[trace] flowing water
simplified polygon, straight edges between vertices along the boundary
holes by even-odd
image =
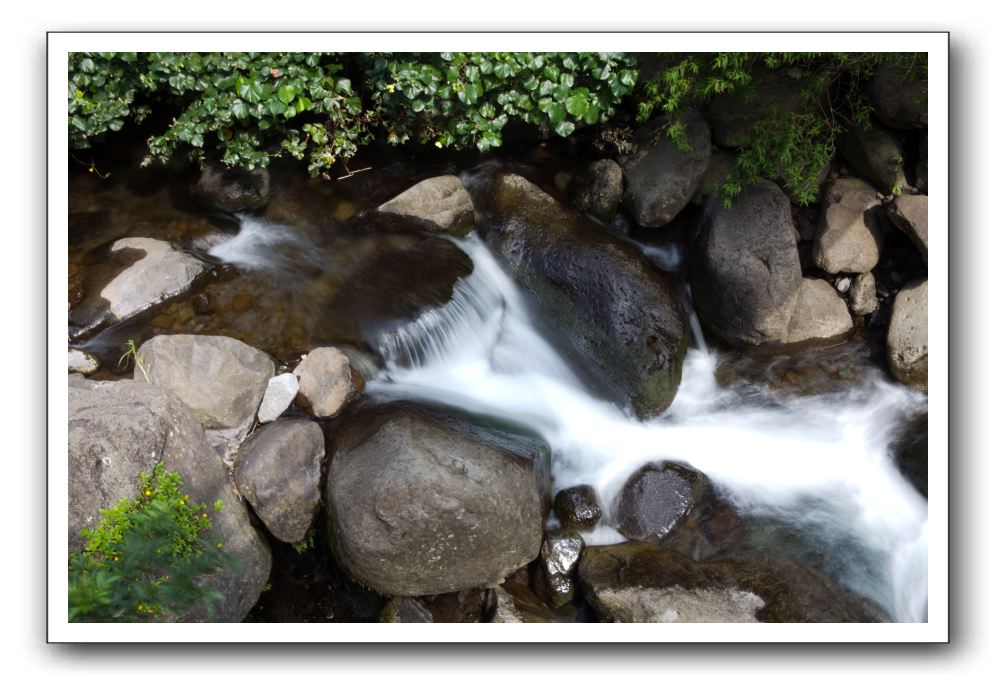
[[[674,460],[690,464],[710,477],[724,496],[742,512],[787,524],[809,535],[832,563],[827,571],[841,583],[878,602],[899,621],[926,621],[927,501],[898,473],[887,448],[896,425],[913,410],[925,409],[926,398],[871,371],[847,392],[800,398],[777,398],[760,389],[745,397],[743,391],[720,387],[715,379],[716,359],[705,347],[695,321],[696,346],[686,356],[682,383],[673,405],[660,418],[642,423],[588,393],[530,318],[528,306],[514,284],[474,234],[458,243],[474,262],[474,273],[458,282],[451,302],[382,337],[380,350],[388,367],[367,389],[374,395],[437,402],[518,422],[538,431],[552,447],[554,490],[582,483],[593,484],[607,508],[630,474],[649,461]],[[585,537],[591,545],[624,541],[624,537],[605,525]],[[657,253],[672,270],[679,262],[676,250]]]

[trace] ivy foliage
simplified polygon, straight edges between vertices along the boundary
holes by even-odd
[[[234,560],[223,549],[221,542],[210,542],[204,537],[211,524],[206,505],[191,503],[189,495],[184,494],[182,479],[178,473],[167,472],[159,462],[150,474],[141,474],[139,496],[133,500],[123,498],[113,508],[103,510],[97,528],[84,528],[82,534],[86,542],[83,552],[72,555],[69,562],[69,621],[106,622],[155,621],[168,613],[179,616],[195,604],[203,603],[207,616],[213,614],[213,603],[221,599],[220,593],[204,583],[205,577],[233,564]],[[214,510],[220,510],[221,504],[215,503]]]

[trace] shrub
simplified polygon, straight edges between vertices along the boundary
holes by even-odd
[[[123,498],[113,508],[102,510],[99,525],[94,529],[86,528],[81,532],[86,542],[84,550],[71,556],[69,563],[69,620],[98,622],[149,621],[181,616],[195,604],[202,603],[208,617],[213,613],[213,605],[222,595],[205,583],[205,577],[234,562],[218,542],[208,542],[204,536],[212,523],[204,504],[193,504],[183,490],[180,474],[165,471],[159,462],[150,474],[141,474],[139,496],[133,500]]]

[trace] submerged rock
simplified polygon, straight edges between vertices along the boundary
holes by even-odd
[[[630,404],[640,417],[652,417],[667,408],[676,393],[687,343],[687,316],[672,281],[654,267],[639,251],[557,203],[552,197],[517,174],[497,174],[476,195],[480,230],[484,240],[553,326],[609,397]]]
[[[702,225],[693,249],[693,259],[690,267],[693,296],[700,318],[719,335],[736,345],[753,345],[784,341],[802,278],[789,201],[773,182],[762,181],[750,187],[728,209],[714,196],[707,197]]]
[[[388,405],[358,410],[336,430],[325,499],[334,528],[338,558],[356,580],[386,595],[431,595],[491,585],[537,557],[542,542],[545,493],[549,472],[549,449],[537,439],[518,433],[486,427],[464,415],[407,405]]]
[[[641,227],[656,228],[666,225],[686,206],[695,194],[709,166],[711,151],[710,129],[703,117],[697,111],[689,111],[682,120],[691,148],[687,151],[680,150],[666,135],[664,124],[657,119],[638,129],[633,139],[637,149],[633,154],[622,159],[625,179],[624,207]]]
[[[589,485],[578,485],[559,491],[554,500],[554,511],[562,526],[567,530],[589,531],[598,523],[602,516],[602,510],[596,493],[593,487]]]
[[[317,417],[333,417],[341,410],[350,395],[352,382],[349,360],[342,352],[333,347],[321,347],[311,351],[294,370],[293,375],[299,379],[299,398],[303,406]]]
[[[890,370],[897,379],[914,388],[926,391],[928,386],[928,280],[919,280],[908,285],[895,296],[886,340]]]
[[[614,218],[623,195],[624,186],[623,169],[611,159],[602,159],[589,164],[586,168],[575,180],[573,203],[580,209],[606,222]]]
[[[97,526],[101,509],[111,508],[122,498],[136,498],[139,487],[139,474],[150,472],[159,460],[167,471],[179,472],[184,482],[184,489],[194,503],[213,504],[220,499],[224,507],[211,515],[212,527],[205,533],[208,539],[221,539],[225,548],[240,564],[239,569],[224,569],[212,575],[209,586],[221,592],[223,598],[212,621],[240,622],[256,602],[269,576],[271,557],[267,542],[251,525],[248,513],[233,489],[222,461],[210,446],[203,430],[181,400],[161,386],[132,381],[95,382],[74,375],[69,381],[69,437],[68,450],[69,472],[69,552],[82,549],[81,528]],[[196,608],[184,620],[204,620],[205,615]]]
[[[121,320],[131,317],[152,306],[187,290],[196,278],[205,268],[204,264],[192,256],[176,251],[169,243],[150,238],[132,237],[116,241],[111,248],[112,252],[130,249],[145,252],[145,256],[127,268],[104,287],[99,295],[110,304],[110,311],[115,318]]]
[[[617,530],[629,539],[647,541],[660,541],[666,538],[701,500],[710,492],[709,482],[703,474],[689,467],[671,462],[666,462],[659,465],[648,464],[632,475],[623,486],[616,500],[614,512]]]
[[[471,198],[459,177],[447,175],[430,178],[422,181],[380,206],[377,210],[416,219],[430,231],[454,234],[464,234],[473,228],[474,220],[474,208]]]
[[[837,586],[823,575],[789,562],[757,556],[724,559],[705,563],[697,563],[678,553],[646,544],[623,544],[587,548],[582,556],[579,577],[586,598],[603,622],[877,622],[888,620],[884,612],[871,602]]]
[[[262,427],[240,447],[234,463],[234,477],[240,493],[248,500],[271,534],[282,541],[292,543],[304,540],[321,500],[320,490],[321,468],[325,453],[324,436],[321,428],[314,421],[303,419],[283,419]]]
[[[870,271],[878,264],[883,238],[876,221],[876,212],[872,208],[879,205],[879,199],[873,187],[861,180],[850,178],[834,180],[826,189],[820,221],[813,248],[813,261],[819,267],[830,274],[845,273],[865,273]]]
[[[248,171],[238,168],[232,168],[211,161],[203,170],[191,191],[192,196],[198,201],[207,206],[225,212],[234,212],[252,210],[260,208],[268,202],[270,195],[270,177],[267,169],[262,167]]]
[[[230,448],[236,446],[245,436],[251,426],[268,383],[274,372],[274,363],[267,354],[240,341],[221,336],[185,335],[159,335],[145,342],[138,351],[152,384],[160,384],[174,393],[191,409],[195,418],[207,430],[217,432],[216,437],[227,441]],[[136,368],[135,379],[144,378]]]

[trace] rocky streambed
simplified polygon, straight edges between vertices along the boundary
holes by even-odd
[[[212,529],[243,567],[212,581],[223,595],[220,621],[562,622],[587,621],[921,621],[926,619],[927,185],[920,127],[851,133],[827,171],[819,205],[802,207],[773,182],[752,185],[727,209],[714,194],[740,110],[715,108],[689,118],[693,150],[681,154],[648,123],[621,146],[582,140],[520,144],[497,156],[413,157],[378,148],[356,159],[372,168],[338,181],[309,181],[293,163],[247,174],[173,166],[132,172],[137,147],[123,144],[103,159],[111,177],[70,170],[69,361],[70,552],[81,547],[80,530],[121,497],[134,497],[138,474],[159,462],[182,475],[194,501],[226,503]],[[900,183],[874,158],[913,147]],[[140,368],[118,369],[126,341],[135,340]]]

